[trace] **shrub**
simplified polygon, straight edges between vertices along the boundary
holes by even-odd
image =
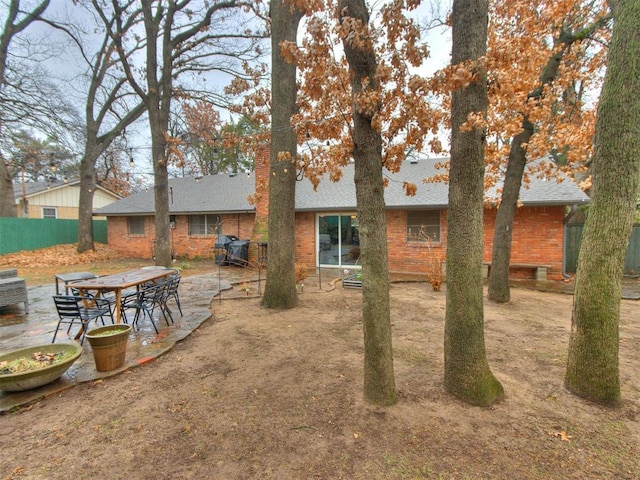
[[[296,284],[298,284],[304,281],[308,276],[308,270],[306,266],[307,265],[295,263],[295,278]]]

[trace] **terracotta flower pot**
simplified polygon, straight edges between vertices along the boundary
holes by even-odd
[[[113,370],[121,367],[125,364],[128,338],[133,326],[125,324],[117,324],[97,328],[87,332],[86,337],[92,349],[97,371],[103,372]]]

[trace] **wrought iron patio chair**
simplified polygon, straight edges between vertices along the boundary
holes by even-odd
[[[135,309],[134,317],[131,324],[137,327],[141,317],[148,316],[156,333],[159,333],[154,317],[155,310],[159,309],[168,327],[170,319],[173,324],[171,312],[167,305],[168,291],[169,281],[157,284],[152,284],[136,292],[124,296],[121,301],[121,310],[123,321],[127,321],[126,310]]]
[[[97,298],[93,293],[80,291],[79,289],[73,286],[73,282],[71,282],[66,285],[66,287],[71,293],[71,295],[78,296],[87,296],[93,298]],[[114,292],[110,290],[103,290],[99,292],[100,298],[108,300],[111,305],[112,311],[115,304],[116,297]],[[101,276],[96,276],[93,278],[98,278]]]
[[[113,324],[113,311],[110,303],[106,299],[87,296],[61,295],[55,295],[53,298],[59,317],[52,341],[54,344],[58,331],[63,324],[68,324],[67,334],[69,334],[74,324],[78,323],[80,326],[78,333],[80,336],[80,343],[82,344],[91,321],[101,320],[102,324],[105,325],[105,317],[108,317]]]
[[[167,301],[172,298],[173,298],[179,310],[181,317],[183,316],[183,312],[182,312],[180,300],[178,291],[181,278],[179,273],[176,272],[176,274],[169,277],[169,284],[167,297]]]

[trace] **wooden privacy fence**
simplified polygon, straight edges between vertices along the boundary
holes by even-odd
[[[578,255],[581,237],[584,226],[584,224],[570,224],[565,226],[565,246],[564,250],[565,264],[565,271],[568,273],[576,273]],[[640,224],[634,224],[630,237],[624,267],[624,275],[640,275]]]
[[[13,218],[0,218],[0,255],[24,250],[29,251],[56,245],[76,243],[78,239],[78,220],[68,219],[47,219]],[[100,243],[107,243],[107,220],[93,220],[94,241]]]

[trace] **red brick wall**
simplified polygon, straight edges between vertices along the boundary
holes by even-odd
[[[128,233],[128,226],[127,217],[108,217],[108,245],[123,254],[131,257],[140,258],[151,258],[152,244],[152,239],[155,238],[155,231],[154,220],[152,216],[147,216],[145,219],[145,235],[131,236]]]
[[[402,210],[387,211],[387,228],[389,268],[390,272],[402,272],[426,274],[427,269],[433,265],[441,264],[445,261],[447,232],[446,225],[446,211],[441,211],[440,220],[440,242],[427,243],[416,241],[408,241],[406,228],[407,220],[407,212]]]
[[[564,224],[564,206],[549,206],[547,207],[520,207],[515,215],[512,237],[511,263],[549,265],[548,278],[556,280],[562,279]],[[484,262],[490,262],[493,248],[493,235],[496,213],[496,209],[489,209],[485,211],[484,230]],[[519,271],[511,269],[510,275],[516,277],[533,277],[532,271]]]
[[[296,248],[296,262],[314,268],[316,265],[316,214],[313,212],[298,212],[296,215],[295,242]]]
[[[549,265],[548,278],[558,280],[562,278],[564,219],[563,207],[523,207],[518,210],[514,223],[511,262],[519,263]],[[406,241],[406,211],[390,210],[387,214],[387,228],[389,268],[390,272],[401,272],[425,274],[430,267],[444,262],[446,254],[446,211],[441,211],[441,242],[428,245],[421,242]],[[129,236],[127,217],[109,217],[108,230],[108,244],[128,257],[151,258],[153,240],[155,236],[154,218],[150,216],[145,219],[145,236]],[[176,229],[171,230],[173,251],[179,256],[212,258],[215,252],[211,250],[218,236],[188,236],[188,216],[176,216]],[[298,212],[296,216],[296,261],[312,268],[316,267],[316,214],[312,212]],[[223,215],[223,233],[234,235],[242,239],[255,237],[255,216],[251,214]],[[491,262],[495,209],[485,210],[484,237],[484,262]],[[533,270],[512,270],[511,275],[515,277],[533,277]],[[249,252],[249,262],[255,262],[257,253],[253,244]]]
[[[155,237],[155,225],[152,216],[147,216],[145,222],[145,236],[129,236],[128,229],[127,217],[108,217],[108,244],[115,249],[128,256],[140,258],[151,258],[153,241]],[[212,258],[215,253],[212,249],[217,240],[217,235],[188,235],[188,216],[176,216],[176,227],[171,232],[172,251],[178,256]],[[222,215],[222,234],[233,235],[241,239],[250,239],[254,228],[254,213],[244,214]]]
[[[514,221],[511,263],[519,263],[549,265],[548,278],[554,280],[562,279],[564,220],[564,207],[556,207],[523,207],[519,209]],[[426,274],[428,269],[445,261],[447,234],[447,211],[441,211],[441,241],[430,245],[420,242],[406,240],[407,211],[391,210],[387,213],[387,227],[389,270],[393,272]],[[299,212],[296,216],[296,262],[305,264],[312,268],[316,266],[315,246],[316,228],[315,213]],[[493,230],[495,222],[495,209],[486,209],[485,213],[484,232],[484,250],[483,261],[490,263],[493,249]],[[532,270],[512,270],[511,274],[516,277],[528,277],[533,278],[534,274]]]
[[[518,263],[549,265],[548,279],[562,279],[564,221],[564,206],[550,207],[523,207],[518,210],[514,223],[511,262]],[[407,211],[390,209],[387,213],[387,228],[389,271],[426,274],[428,269],[445,262],[447,235],[447,210],[441,211],[441,242],[428,245],[422,242],[407,241],[406,236]],[[265,144],[258,149],[255,168],[256,180],[255,202],[257,214],[223,215],[223,233],[258,242],[268,241],[267,223],[268,213],[269,145]],[[127,217],[110,217],[108,227],[108,242],[114,248],[130,256],[151,258],[152,240],[155,236],[153,218],[147,216],[145,236],[128,236]],[[172,232],[173,251],[178,255],[210,257],[215,253],[211,249],[217,240],[217,236],[188,236],[188,217],[179,215],[176,220],[176,227]],[[316,214],[312,212],[297,212],[296,217],[296,262],[314,268],[316,264]],[[493,232],[495,221],[496,209],[486,209],[485,213],[484,230],[484,262],[491,262]],[[252,244],[249,251],[250,263],[256,260],[257,248]],[[512,271],[513,276],[533,276],[533,271]]]

